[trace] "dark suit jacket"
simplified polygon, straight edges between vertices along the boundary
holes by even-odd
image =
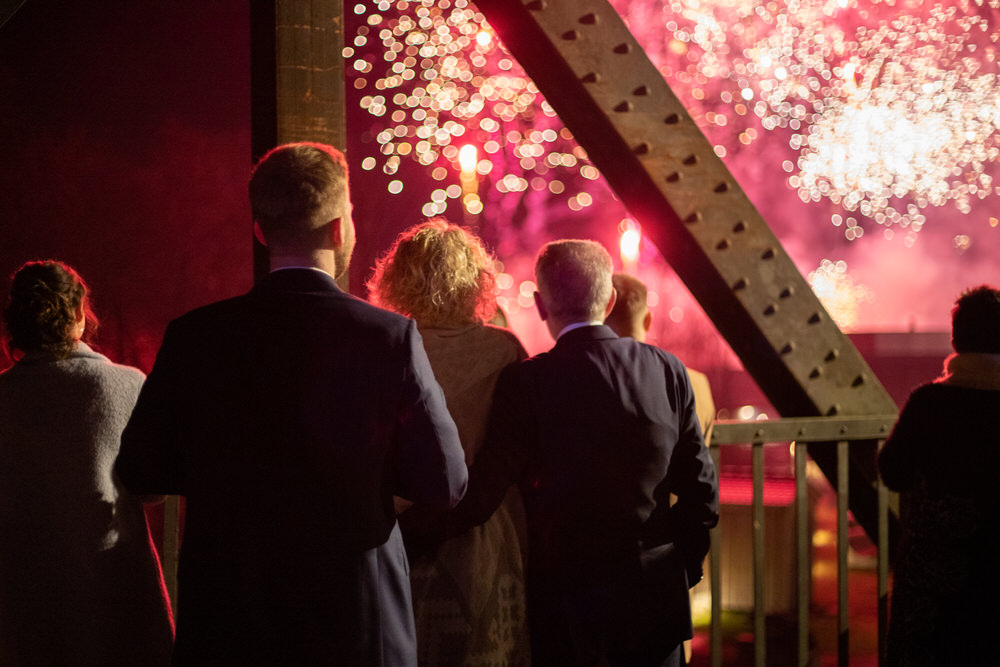
[[[186,496],[186,523],[181,552],[175,664],[238,665],[415,665],[413,626],[406,558],[393,510],[392,494],[420,502],[452,506],[462,497],[467,479],[463,452],[439,386],[435,382],[414,322],[343,294],[328,275],[311,269],[276,271],[246,295],[200,308],[172,322],[124,435],[116,472],[132,493],[180,494]]]
[[[692,632],[687,587],[694,584],[708,547],[708,531],[718,520],[717,474],[696,418],[693,393],[682,362],[663,350],[618,336],[606,326],[589,326],[565,333],[552,350],[509,368],[498,382],[488,438],[471,473],[469,493],[452,518],[457,523],[478,521],[495,506],[509,482],[519,482],[524,499],[528,530],[527,587],[533,656],[537,664],[565,665],[594,664],[604,657],[614,664],[658,664]],[[679,498],[673,508],[668,504],[671,492]]]

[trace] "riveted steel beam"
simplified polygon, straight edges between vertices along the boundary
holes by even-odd
[[[839,330],[758,212],[608,1],[604,0],[478,0],[478,7],[610,184],[690,290],[774,406],[785,416],[879,415],[896,412],[895,404],[848,338]],[[851,494],[859,520],[874,534],[874,443],[870,452],[860,447],[853,459]],[[836,479],[836,460],[818,461],[831,481]]]

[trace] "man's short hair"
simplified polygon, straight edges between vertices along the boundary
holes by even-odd
[[[303,240],[332,220],[349,213],[348,170],[345,157],[340,151],[327,144],[305,142],[279,145],[262,157],[253,170],[248,186],[252,213],[268,242],[289,243]]]
[[[550,316],[569,322],[602,320],[612,289],[612,263],[610,255],[599,243],[591,240],[560,240],[549,243],[542,247],[536,260],[535,271],[538,288]]]
[[[952,341],[954,349],[960,353],[981,353],[996,354],[1000,353],[1000,290],[986,284],[964,291],[956,302],[952,314]]]
[[[645,315],[647,307],[647,287],[643,282],[628,274],[622,273],[615,273],[612,277],[612,282],[617,294],[617,298],[613,310],[604,322],[620,335],[624,332],[632,332],[637,324],[637,320]]]

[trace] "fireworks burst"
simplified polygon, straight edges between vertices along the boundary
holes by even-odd
[[[746,3],[671,0],[664,8],[664,72],[689,89],[709,126],[745,125],[733,144],[749,145],[761,136],[754,124],[765,131],[786,133],[795,158],[784,162],[789,182],[804,202],[829,202],[887,228],[895,226],[917,232],[926,221],[924,208],[952,204],[962,213],[970,213],[972,201],[1000,193],[993,183],[991,166],[1000,153],[1000,81],[996,73],[996,43],[1000,37],[996,17],[997,2],[960,2],[949,5],[887,0],[861,3],[856,0],[794,0]],[[847,226],[844,233],[849,240],[860,238],[863,226]],[[730,108],[725,114],[708,111],[716,100]]]
[[[860,304],[875,302],[875,293],[865,285],[855,283],[847,271],[847,262],[824,259],[819,268],[809,273],[807,279],[819,299],[835,322],[844,330],[851,330],[857,321]]]
[[[562,198],[570,210],[581,211],[594,201],[587,184],[600,178],[597,170],[586,161],[586,152],[576,143],[528,77],[501,46],[485,19],[467,0],[416,0],[409,2],[357,3],[353,11],[365,18],[345,56],[352,58],[353,86],[364,93],[359,104],[384,126],[375,136],[379,154],[366,156],[361,165],[365,169],[381,168],[387,175],[395,174],[404,159],[412,159],[429,168],[431,177],[443,186],[432,190],[422,212],[428,216],[444,214],[455,199],[467,214],[478,215],[485,207],[480,197],[535,192]],[[461,168],[459,162],[463,145],[475,146],[482,156],[473,168],[478,175],[476,193],[456,184],[446,185]],[[480,179],[486,191],[478,193]]]

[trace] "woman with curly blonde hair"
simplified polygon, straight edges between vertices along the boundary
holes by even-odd
[[[416,319],[434,374],[444,391],[450,411],[458,427],[468,466],[472,465],[483,438],[496,381],[503,368],[528,356],[513,332],[486,323],[496,313],[496,277],[493,259],[475,235],[442,219],[430,219],[403,232],[388,253],[376,263],[375,274],[368,284],[374,304]],[[517,527],[523,513],[515,490],[488,522],[411,559],[411,581],[420,665],[526,665],[530,663],[525,612],[523,573]],[[404,511],[401,521],[405,540],[408,526]]]

